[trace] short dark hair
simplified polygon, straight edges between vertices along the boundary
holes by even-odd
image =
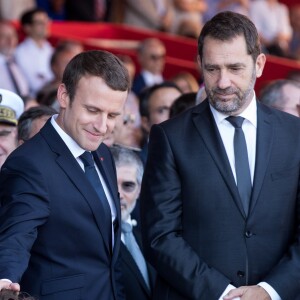
[[[17,125],[18,131],[18,140],[21,140],[26,141],[29,139],[32,127],[32,123],[34,120],[39,118],[43,116],[51,116],[57,113],[55,109],[51,107],[43,106],[39,106],[35,107],[32,107],[27,110],[23,112],[18,121],[18,127]]]
[[[76,91],[77,85],[79,81],[82,77],[87,75],[101,77],[110,88],[116,91],[128,91],[130,87],[130,82],[129,75],[127,70],[121,61],[116,56],[109,52],[100,50],[92,50],[80,53],[73,58],[71,60],[66,67],[63,76],[62,82],[65,86],[70,98],[71,103],[73,101]]]
[[[20,21],[22,26],[27,25],[29,25],[33,23],[33,19],[35,14],[39,13],[43,13],[46,14],[48,13],[44,10],[40,8],[35,8],[24,12],[22,16]]]
[[[141,116],[149,117],[149,100],[152,94],[159,89],[166,88],[173,88],[177,89],[181,94],[182,92],[178,86],[174,83],[170,81],[165,81],[161,83],[153,85],[154,86],[144,88],[138,96],[138,97],[140,101],[139,105],[140,113]]]
[[[209,36],[214,39],[222,41],[228,41],[232,39],[241,35],[245,37],[246,44],[247,48],[247,53],[252,56],[254,63],[261,52],[261,47],[257,30],[254,24],[249,18],[244,15],[237,13],[229,11],[225,11],[220,13],[216,15],[204,25],[201,31],[200,35],[198,39],[198,53],[201,60],[203,55],[203,49],[205,37]]]
[[[170,109],[170,118],[172,118],[178,115],[189,108],[195,106],[196,104],[196,99],[197,93],[193,92],[189,93],[185,93],[181,95],[177,98],[175,100],[171,106]]]

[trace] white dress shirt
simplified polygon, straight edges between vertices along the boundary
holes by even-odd
[[[38,45],[30,38],[26,38],[16,49],[15,56],[17,63],[20,67],[23,73],[26,77],[28,81],[30,89],[30,96],[35,97],[37,92],[47,83],[53,78],[53,74],[50,66],[50,62],[53,51],[52,47],[48,41],[45,41],[42,47],[38,47]]]
[[[8,70],[7,61],[8,58],[2,54],[0,54],[0,72],[1,76],[0,84],[0,88],[9,90],[17,94],[19,94],[18,93],[10,75]],[[18,65],[14,62],[12,66],[12,72],[14,73],[15,79],[17,82],[20,92],[20,96],[28,96],[29,94],[29,87],[26,79]]]
[[[54,115],[51,119],[51,123],[66,145],[82,169],[84,170],[84,165],[82,161],[79,157],[86,151],[80,147],[61,127],[57,124],[56,119],[58,115]],[[111,213],[112,224],[114,223],[113,222],[116,218],[116,208],[113,200],[105,181],[96,164],[95,165],[96,169],[100,179],[102,185],[106,196],[110,207]],[[112,225],[112,242],[114,246],[114,230]]]
[[[164,80],[162,75],[158,74],[154,74],[149,72],[150,71],[143,70],[142,73],[144,79],[147,87],[153,86],[153,85],[162,83]]]
[[[247,147],[249,163],[252,185],[253,183],[254,173],[255,169],[256,147],[257,116],[257,107],[255,94],[253,98],[248,106],[239,116],[245,118],[242,127],[245,136]],[[236,181],[235,161],[234,156],[234,143],[233,143],[235,128],[225,119],[229,116],[219,112],[211,106],[210,107],[212,113],[222,139],[229,161],[235,180]],[[281,300],[281,298],[278,294],[267,282],[261,282],[257,285],[259,285],[265,289],[270,296],[272,300]],[[227,287],[219,299],[222,300],[225,295],[231,290],[236,288],[231,284],[227,286]],[[235,298],[237,300],[241,298]]]
[[[262,35],[263,38],[270,42],[280,34],[283,34],[291,37],[292,33],[292,28],[290,24],[289,17],[289,12],[287,7],[285,4],[278,2],[272,4],[274,5],[269,5],[268,1],[262,0],[256,0],[254,1],[250,1],[250,17],[253,22],[257,28],[258,32]]]

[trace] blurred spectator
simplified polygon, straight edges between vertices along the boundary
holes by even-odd
[[[175,33],[176,34],[180,36],[195,39],[197,39],[200,33],[202,25],[200,27],[200,24],[196,24],[193,20],[186,19],[181,21]]]
[[[21,145],[32,137],[39,132],[41,128],[45,125],[46,121],[53,115],[57,113],[53,108],[45,106],[36,106],[38,107],[34,107],[30,108],[22,113],[19,119],[17,128],[18,130],[18,139],[19,145]]]
[[[133,148],[137,150],[140,148],[140,144],[142,136],[141,127],[141,118],[139,110],[139,100],[133,91],[129,91],[128,96],[125,103],[123,111],[121,115],[117,117],[116,125],[111,137],[109,137],[104,141],[109,147],[113,144],[120,145]],[[123,63],[128,71],[131,82],[133,81],[135,74],[135,65],[133,61],[129,56],[125,55],[118,55],[118,57]]]
[[[24,12],[28,10],[33,9],[37,6],[35,0],[0,0],[0,19],[5,20],[19,20],[21,16]]]
[[[24,109],[24,104],[22,99],[16,94],[8,90],[0,89],[0,169],[3,164],[10,153],[17,148],[17,126],[19,117],[23,113]]]
[[[54,50],[50,61],[51,69],[54,75],[54,77],[51,81],[47,83],[38,91],[37,96],[37,102],[42,105],[53,106],[58,112],[59,108],[56,95],[58,87],[62,80],[64,70],[69,61],[76,55],[80,53],[84,50],[82,44],[78,42],[74,41],[61,41]]]
[[[199,89],[199,85],[196,78],[190,73],[188,72],[182,71],[184,72],[180,72],[173,77],[172,77],[171,81],[172,81],[180,88],[183,93],[197,92]]]
[[[134,93],[129,94],[125,103],[124,108],[122,115],[118,116],[115,127],[113,132],[114,138],[114,144],[135,148],[140,148],[141,138],[142,138],[141,125],[141,119],[139,109],[139,103],[138,99]]]
[[[6,89],[11,91],[17,94],[23,98],[27,97],[29,94],[29,87],[26,79],[20,68],[16,63],[14,57],[15,50],[18,42],[18,38],[16,30],[14,26],[7,21],[0,21],[0,71],[1,77],[0,84],[0,88]]]
[[[154,38],[149,38],[142,41],[138,49],[138,61],[140,65],[141,69],[140,73],[134,79],[132,87],[132,91],[137,95],[140,93],[143,88],[152,86],[152,85],[161,83],[164,81],[163,74],[165,63],[166,49],[162,41],[158,39]]]
[[[108,21],[110,16],[111,4],[112,0],[65,0],[65,16],[66,20],[72,20],[90,22]]]
[[[141,235],[138,229],[136,220],[132,218],[132,213],[137,204],[138,204],[143,172],[143,164],[137,154],[131,150],[123,147],[112,147],[111,150],[116,166],[118,186],[118,189],[120,197],[122,224],[122,233],[121,237],[122,243],[120,249],[120,264],[126,299],[148,300],[152,299],[152,291],[155,280],[155,271],[144,259],[142,250]],[[133,253],[132,248],[133,244],[135,244],[140,259],[138,259],[135,250]],[[130,241],[129,236],[132,232],[131,240]]]
[[[28,80],[30,91],[30,95],[34,98],[41,87],[53,78],[53,74],[50,67],[50,60],[53,52],[53,48],[47,40],[49,33],[49,19],[47,13],[43,10],[39,9],[36,9],[25,12],[22,16],[21,21],[22,28],[26,36],[25,40],[18,45],[15,55],[17,62]]]
[[[129,25],[149,29],[154,30],[158,30],[169,31],[173,18],[173,13],[171,0],[150,0],[144,1],[128,0],[124,0],[124,15],[123,22]]]
[[[286,79],[292,80],[295,81],[300,82],[300,70],[291,70],[286,77]]]
[[[203,20],[202,15],[207,9],[207,4],[205,0],[173,0],[174,10],[174,16],[172,24],[171,32],[173,33],[191,37],[196,38],[199,36],[201,29],[203,25]]]
[[[136,68],[134,62],[131,58],[130,56],[126,55],[117,55],[118,57],[122,62],[125,66],[129,73],[129,75],[131,82],[132,83],[134,79],[136,71]]]
[[[292,29],[290,23],[289,14],[288,9],[286,5],[277,1],[279,0],[252,0],[250,7],[250,17],[257,28],[260,38],[262,45],[269,54],[280,56],[287,56],[288,54],[289,43],[291,39],[292,35]]]
[[[65,0],[36,0],[37,6],[37,7],[42,9],[46,11],[49,17],[53,20],[64,20],[65,18],[65,7],[64,9],[65,4]]]
[[[190,93],[186,93],[179,96],[172,104],[170,108],[170,114],[169,118],[172,118],[178,115],[186,110],[191,107],[195,106],[196,102],[196,94],[198,93],[192,92]]]
[[[143,163],[146,163],[148,152],[148,138],[151,128],[153,124],[157,124],[169,119],[170,112],[170,108],[175,99],[179,97],[182,93],[175,83],[171,82],[164,82],[144,89],[139,96],[140,102],[140,112],[142,120],[143,140],[142,142],[141,153],[140,153]]]
[[[196,105],[200,103],[206,99],[207,98],[206,89],[205,91],[205,87],[203,84],[199,89],[196,96]]]
[[[208,0],[208,8],[206,12],[204,13],[203,18],[204,22],[208,21],[210,19],[216,14],[222,11],[231,11],[242,14],[248,16],[249,14],[249,0],[212,0]]]
[[[300,116],[300,82],[289,80],[276,80],[265,86],[261,92],[259,98],[261,102],[267,105],[278,109],[285,112],[289,113],[298,117]]]
[[[289,49],[290,54],[291,58],[295,59],[300,60],[300,4],[296,4],[290,8],[290,20],[293,32],[292,38],[290,42]]]

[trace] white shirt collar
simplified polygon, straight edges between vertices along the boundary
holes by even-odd
[[[256,97],[255,92],[250,103],[246,109],[240,114],[238,115],[244,118],[251,123],[256,129],[257,127],[257,108]],[[212,113],[217,124],[221,123],[229,116],[218,111],[213,107],[210,104],[210,108],[212,112]]]
[[[56,114],[51,117],[51,123],[54,128],[60,136],[68,148],[71,152],[74,157],[77,158],[86,151],[80,147],[62,128],[57,124],[56,120],[58,116],[58,114]]]
[[[154,74],[146,70],[143,70],[142,73],[147,86],[152,86],[150,85],[158,84],[163,82],[163,78],[161,74]]]

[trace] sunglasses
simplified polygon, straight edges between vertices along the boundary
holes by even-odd
[[[149,57],[150,59],[155,61],[160,60],[165,58],[165,54],[158,55],[156,54],[150,54]]]

